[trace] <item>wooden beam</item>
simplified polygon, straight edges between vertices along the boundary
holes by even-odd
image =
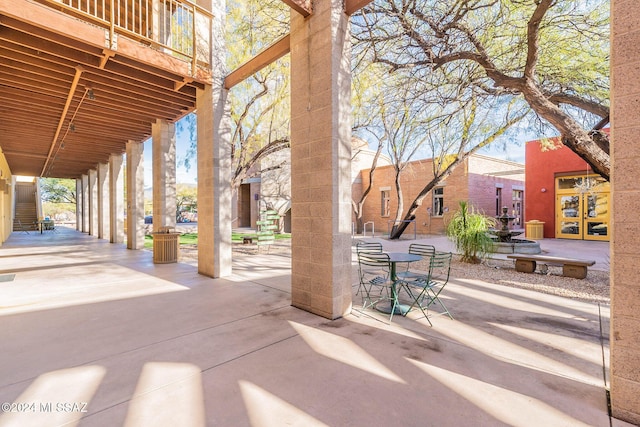
[[[225,88],[229,89],[283,56],[290,52],[290,35],[287,34],[259,53],[254,57],[230,73],[225,79]]]
[[[12,156],[18,156],[32,158],[46,159],[47,157],[46,155],[36,154],[23,152],[11,151],[5,151],[3,152],[5,155]]]
[[[303,16],[306,17],[310,16],[312,13],[312,7],[311,0],[282,0],[284,3]]]
[[[45,176],[45,173],[47,166],[49,163],[59,135],[63,125],[65,118],[74,95],[76,88],[82,73],[85,69],[81,66],[79,64],[76,68],[76,72],[73,81],[69,90],[68,96],[62,113],[54,136],[48,154],[41,172],[39,176]]]
[[[350,16],[356,12],[363,7],[369,4],[372,0],[346,0],[345,3],[345,13]]]

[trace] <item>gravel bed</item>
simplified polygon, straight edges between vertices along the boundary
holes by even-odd
[[[452,262],[451,277],[455,278],[480,280],[500,285],[525,289],[561,296],[584,301],[610,304],[609,287],[609,272],[589,269],[585,279],[579,279],[562,276],[562,267],[549,266],[546,275],[538,271],[531,273],[515,272],[515,262],[511,260],[501,260],[491,259],[476,265],[461,262],[457,259]]]
[[[543,293],[556,295],[578,300],[610,304],[609,287],[609,271],[604,271],[589,269],[586,279],[578,279],[562,276],[562,267],[549,266],[545,275],[539,272],[531,273],[523,273],[515,271],[515,264],[513,260],[488,259],[481,264],[471,264],[459,262],[459,256],[454,256],[451,269],[451,278],[456,279],[467,279],[480,280],[495,284],[531,290]],[[281,240],[270,246],[258,248],[255,244],[247,245],[240,243],[233,243],[233,255],[269,254],[285,256],[290,256],[290,240]],[[197,245],[181,245],[181,262],[197,261]],[[428,267],[426,260],[411,264],[413,269],[426,271]]]

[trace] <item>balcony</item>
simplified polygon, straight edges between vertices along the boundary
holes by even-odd
[[[212,14],[188,1],[170,0],[0,0],[0,114],[0,145],[13,174],[70,178],[77,178],[100,163],[107,163],[110,154],[124,153],[126,141],[142,142],[151,135],[151,124],[158,119],[174,121],[195,110],[196,91],[211,82],[211,38]]]

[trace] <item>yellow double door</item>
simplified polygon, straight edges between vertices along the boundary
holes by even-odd
[[[556,179],[556,238],[563,238],[589,240],[599,240],[608,241],[610,232],[609,228],[610,214],[610,198],[609,183],[598,177],[586,176],[561,177]]]

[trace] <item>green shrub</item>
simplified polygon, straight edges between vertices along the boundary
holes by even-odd
[[[463,262],[474,263],[480,263],[483,258],[493,251],[494,242],[489,234],[488,230],[496,224],[495,219],[484,215],[478,212],[464,200],[459,202],[460,209],[454,213],[447,225],[446,229],[446,233],[449,239],[452,240]]]

